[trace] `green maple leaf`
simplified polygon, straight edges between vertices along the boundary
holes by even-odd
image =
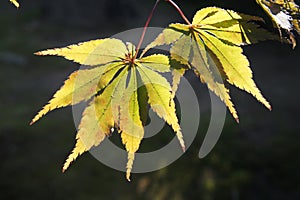
[[[128,155],[126,178],[130,181],[130,175],[132,168],[135,154],[138,150],[144,135],[144,127],[147,120],[149,107],[168,124],[172,127],[183,150],[186,149],[176,113],[174,98],[181,78],[187,70],[192,69],[208,87],[226,104],[234,118],[238,121],[238,116],[230,97],[227,82],[251,94],[268,108],[272,109],[270,105],[262,95],[253,80],[252,72],[249,66],[249,62],[243,54],[242,45],[255,43],[261,40],[272,39],[278,39],[273,35],[256,25],[253,21],[262,21],[256,17],[240,14],[230,10],[226,10],[214,7],[209,7],[198,11],[194,17],[192,24],[172,24],[161,33],[145,50],[140,57],[136,58],[135,46],[131,43],[125,44],[120,40],[111,38],[94,40],[64,47],[37,52],[36,55],[49,55],[60,56],[85,66],[71,74],[60,89],[55,93],[53,97],[32,120],[31,125],[49,112],[55,109],[77,104],[84,101],[89,102],[83,113],[76,136],[76,143],[74,149],[68,157],[63,167],[63,171],[67,170],[70,164],[80,155],[101,143],[112,132],[112,128],[117,128]],[[164,55],[156,54],[144,57],[144,53],[155,46],[164,44],[171,45],[170,58]],[[164,78],[163,73],[173,73],[172,85]]]
[[[250,21],[262,20],[260,18],[236,13],[236,12],[215,7],[209,7],[201,10],[196,13],[191,24],[172,24],[161,33],[152,43],[147,46],[142,55],[151,48],[161,45],[171,45],[170,53],[172,58],[194,70],[196,74],[200,77],[202,82],[206,83],[209,89],[213,91],[226,104],[234,118],[238,121],[238,116],[230,97],[229,90],[223,82],[229,83],[253,95],[259,101],[265,105],[268,109],[272,109],[270,105],[260,92],[253,80],[252,72],[249,66],[249,62],[243,52],[242,45],[255,43],[261,40],[272,39],[276,39],[276,37]],[[172,78],[178,83],[179,77],[183,75],[185,70]]]
[[[173,98],[171,86],[161,73],[171,72],[169,60],[167,56],[159,54],[134,59],[135,51],[134,45],[130,44],[125,45],[121,40],[113,39],[104,39],[86,42],[71,46],[43,51],[36,53],[38,55],[52,55],[61,56],[67,59],[89,67],[84,68],[72,73],[61,88],[55,93],[53,98],[49,102],[32,120],[31,124],[35,122],[50,111],[54,109],[77,104],[83,101],[88,101],[89,104],[84,111],[78,130],[75,147],[67,159],[63,167],[64,172],[74,160],[80,155],[101,143],[107,136],[111,134],[111,129],[115,127],[121,135],[122,141],[128,153],[127,174],[126,176],[129,181],[135,153],[139,148],[142,139],[144,135],[144,126],[147,120],[148,112],[148,106],[171,126],[178,137],[181,147],[185,149],[183,138],[176,114],[175,105]]]

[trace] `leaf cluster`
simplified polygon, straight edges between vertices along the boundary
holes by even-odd
[[[223,101],[234,118],[239,121],[238,115],[230,96],[229,84],[249,93],[270,110],[270,103],[264,98],[254,81],[248,58],[243,53],[242,46],[256,43],[265,40],[279,40],[277,36],[260,27],[257,22],[262,22],[261,18],[247,15],[216,7],[208,7],[200,10],[195,14],[191,23],[185,18],[186,24],[177,23],[171,24],[151,43],[139,54],[139,46],[112,38],[99,39],[72,45],[66,47],[40,51],[36,55],[48,55],[59,56],[85,66],[72,73],[53,97],[33,119],[31,125],[52,110],[84,102],[88,104],[83,113],[76,137],[75,147],[67,159],[63,167],[64,172],[79,155],[98,145],[116,129],[128,154],[127,171],[126,176],[129,181],[135,154],[138,150],[144,135],[144,127],[147,121],[149,109],[151,109],[172,128],[184,152],[185,148],[183,135],[177,118],[174,99],[181,77],[189,70],[194,72],[204,84]],[[288,10],[289,5],[293,16],[299,14],[298,6],[292,1],[268,1]],[[147,55],[148,50],[161,45],[169,45],[170,56],[159,54],[153,54]],[[169,72],[173,77],[171,83],[164,77]],[[267,5],[265,1],[256,1],[262,6]],[[299,27],[294,25],[295,29],[299,31]]]

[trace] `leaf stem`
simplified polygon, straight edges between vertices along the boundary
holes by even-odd
[[[146,33],[148,27],[150,22],[157,7],[160,1],[161,0],[157,0],[149,16],[148,17],[148,18],[144,26],[143,31],[140,38],[138,45],[136,49],[136,52],[133,58],[133,62],[135,60],[138,54],[140,49]]]
[[[176,9],[183,19],[188,25],[192,26],[191,22],[190,22],[184,14],[183,12],[177,4],[171,0],[165,0],[168,2]]]

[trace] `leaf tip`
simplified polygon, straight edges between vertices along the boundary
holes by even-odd
[[[270,111],[272,111],[272,107],[268,101],[267,100],[264,104],[266,108]]]
[[[39,113],[31,120],[30,125],[31,126],[32,125],[42,117],[44,115],[40,115]]]
[[[231,107],[229,107],[229,109],[236,122],[239,124],[240,122],[239,117],[237,113],[237,112],[233,106]]]
[[[132,169],[134,159],[135,155],[134,153],[130,152],[128,152],[128,158],[127,167],[126,167],[127,169],[126,174],[126,178],[129,183],[131,181],[130,177]]]
[[[34,55],[42,56],[43,55],[42,51],[38,51],[40,52],[35,52]]]
[[[82,154],[87,150],[85,146],[80,139],[77,139],[77,141],[74,148],[72,152],[68,157],[63,166],[62,170],[63,174],[69,167],[72,162],[76,160],[76,158]]]
[[[126,178],[128,182],[131,182],[130,175],[130,173],[126,173]]]
[[[67,159],[67,160],[63,166],[62,170],[62,174],[63,172],[64,174],[70,165],[72,161],[73,163],[73,160],[69,161],[69,159]]]
[[[184,141],[182,132],[179,130],[178,130],[176,134],[177,138],[179,142],[183,152],[187,151],[186,150],[185,142]]]
[[[270,111],[272,111],[272,109],[273,109],[271,105],[270,105],[266,108]]]
[[[34,115],[34,119],[33,117],[29,125],[31,126],[32,125],[39,120],[42,116],[41,117],[38,113],[35,117]]]

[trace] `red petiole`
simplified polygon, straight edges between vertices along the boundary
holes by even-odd
[[[146,33],[147,29],[155,11],[160,1],[161,0],[157,0],[144,26],[143,31],[140,38],[138,45],[136,49],[136,52],[133,58],[132,59],[132,63],[136,59],[140,49]],[[193,26],[192,25],[183,12],[177,4],[171,0],[165,0],[165,1],[170,3],[177,11],[181,16],[186,23],[191,26]]]
[[[166,0],[166,2],[169,2],[177,11],[181,16],[186,23],[191,26],[192,25],[185,15],[184,14],[183,12],[177,4],[171,0]]]
[[[146,22],[141,36],[136,50],[136,53],[133,58],[133,62],[135,60],[138,54],[143,41],[148,27],[150,22],[157,7],[160,1],[161,0],[157,0],[148,18]]]

